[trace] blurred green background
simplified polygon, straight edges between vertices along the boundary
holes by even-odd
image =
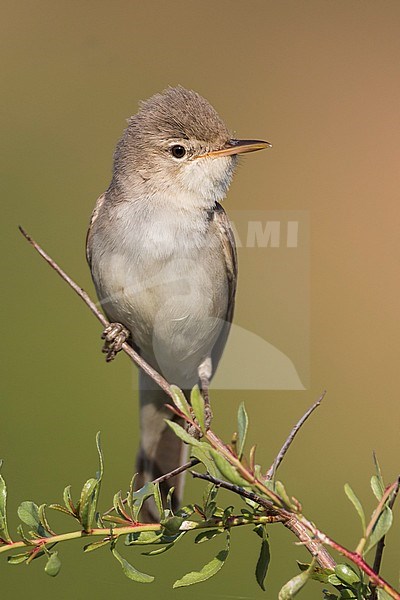
[[[60,501],[64,485],[71,483],[76,496],[82,484],[96,470],[95,432],[101,430],[106,462],[103,508],[109,507],[113,492],[126,489],[133,467],[137,436],[137,404],[132,389],[136,374],[125,356],[107,366],[100,353],[100,326],[62,281],[43,263],[16,230],[21,223],[84,288],[94,294],[83,252],[88,219],[95,201],[109,183],[113,149],[128,116],[136,112],[138,101],[170,85],[180,84],[195,89],[210,100],[237,135],[272,140],[273,150],[252,156],[237,174],[225,206],[229,210],[307,210],[310,221],[310,384],[305,391],[214,392],[215,429],[227,438],[234,428],[237,405],[245,397],[251,425],[250,438],[258,443],[258,458],[267,468],[291,426],[325,387],[329,396],[293,445],[280,472],[290,492],[302,501],[306,515],[337,540],[354,549],[360,530],[354,511],[343,492],[343,483],[350,482],[370,513],[374,501],[368,484],[375,449],[388,482],[399,473],[399,206],[400,6],[398,1],[231,1],[174,1],[2,1],[1,37],[2,73],[2,178],[3,340],[0,456],[6,461],[2,470],[9,486],[9,508],[14,532],[16,506],[27,498],[39,503]],[[184,591],[171,589],[172,581],[207,561],[222,545],[219,539],[197,548],[187,540],[170,553],[155,559],[143,557],[134,549],[124,551],[136,566],[156,575],[156,583],[148,586],[131,583],[105,549],[87,556],[80,553],[79,542],[59,546],[63,569],[55,580],[45,576],[40,560],[28,567],[1,565],[1,590],[6,598],[74,599],[120,597],[130,594],[149,600],[166,594],[172,598],[276,598],[280,586],[298,571],[294,559],[308,560],[307,554],[281,526],[271,527],[272,558],[266,594],[258,590],[253,574],[259,544],[249,530],[234,531],[231,555],[222,572],[209,582]],[[247,285],[239,285],[236,321],[255,331],[263,313],[262,297],[269,298],[268,281],[257,281],[257,311]],[[383,575],[398,585],[399,525],[388,538]],[[312,582],[300,596],[307,599],[321,598],[320,586]],[[188,481],[186,499],[198,498],[202,484]],[[251,281],[251,265],[241,265],[243,281]]]

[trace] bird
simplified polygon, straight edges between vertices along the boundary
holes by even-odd
[[[110,324],[104,333],[107,360],[112,360],[125,340],[170,383],[179,386],[190,399],[190,389],[200,381],[205,392],[223,352],[233,317],[237,279],[237,254],[231,224],[221,204],[229,188],[239,155],[270,147],[271,143],[259,140],[240,140],[232,137],[224,122],[210,103],[195,91],[176,86],[170,87],[142,102],[137,113],[128,119],[128,124],[115,149],[111,182],[106,192],[98,198],[91,217],[87,238],[87,258],[97,295]],[[137,488],[177,468],[185,462],[185,446],[166,423],[167,419],[181,420],[166,407],[168,396],[141,370],[139,376],[140,418],[140,443],[137,455]],[[182,500],[184,476],[179,475],[160,484],[161,498],[166,502],[169,490],[173,486],[172,509],[176,511]],[[154,522],[159,518],[154,503],[146,502],[140,515],[142,520]]]

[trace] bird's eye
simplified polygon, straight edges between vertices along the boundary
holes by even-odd
[[[186,150],[184,146],[180,145],[173,145],[170,149],[171,154],[176,158],[179,159],[183,158],[186,154]]]

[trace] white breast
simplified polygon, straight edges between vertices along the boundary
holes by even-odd
[[[94,234],[98,237],[93,246],[93,277],[105,311],[111,320],[121,322],[130,329],[133,339],[147,357],[154,357],[166,376],[183,387],[191,386],[197,381],[197,366],[211,351],[223,325],[227,309],[228,294],[224,259],[219,244],[219,239],[210,233],[206,211],[173,210],[163,201],[146,207],[143,203],[121,203],[114,212],[110,227],[98,229]]]

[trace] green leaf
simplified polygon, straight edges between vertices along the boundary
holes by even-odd
[[[90,552],[96,550],[109,544],[111,540],[109,539],[103,539],[103,540],[85,545],[83,549],[85,553],[86,552]]]
[[[204,444],[204,447],[194,446],[190,449],[190,456],[199,460],[204,465],[206,469],[209,474],[216,477],[218,473],[213,460],[210,455],[209,451],[211,447]]]
[[[244,403],[242,402],[239,407],[238,412],[238,430],[237,445],[239,459],[242,456],[246,438],[248,427],[248,416],[245,407]]]
[[[57,553],[56,551],[51,553],[49,557],[45,567],[45,571],[49,576],[53,577],[57,576],[61,568],[61,562],[59,558],[58,557],[58,551]]]
[[[155,485],[151,482],[147,482],[143,487],[136,491],[132,495],[132,509],[133,519],[137,520],[140,511],[145,500],[150,497],[154,495]]]
[[[30,552],[24,552],[26,553],[17,554],[10,556],[6,557],[9,564],[20,564],[26,562],[30,555]]]
[[[150,575],[141,572],[136,569],[121,556],[113,546],[112,549],[112,553],[121,565],[123,572],[128,578],[137,582],[144,583],[150,583],[154,581],[154,577]]]
[[[344,487],[344,490],[347,496],[352,503],[356,510],[361,520],[363,533],[365,533],[366,527],[366,523],[364,510],[363,509],[361,503],[348,483],[346,483]]]
[[[69,485],[64,489],[63,496],[64,503],[66,508],[68,512],[74,516],[77,516],[77,510],[74,505],[72,500],[71,493],[71,486]]]
[[[222,533],[224,532],[224,531],[223,527],[219,529],[214,529],[201,532],[196,536],[195,540],[194,540],[196,544],[202,543],[210,540]]]
[[[48,508],[61,512],[70,516],[71,516],[71,512],[65,508],[65,507],[58,504],[52,504],[48,505]]]
[[[383,510],[377,520],[371,534],[368,539],[365,549],[365,553],[369,552],[389,530],[391,526],[393,521],[393,517],[391,509],[387,505]]]
[[[17,512],[19,517],[24,523],[33,528],[37,532],[41,524],[40,521],[38,506],[34,502],[28,501],[24,501],[18,508]]]
[[[190,406],[184,394],[180,388],[175,385],[170,385],[170,389],[173,395],[173,401],[176,407],[186,416],[192,421],[191,409],[190,411]]]
[[[165,546],[156,549],[148,552],[142,552],[142,555],[151,556],[155,556],[163,553],[167,551],[173,547],[177,541],[181,539],[185,534],[187,532],[182,532],[178,535],[177,535],[173,541]]]
[[[177,588],[191,585],[205,581],[215,575],[223,566],[229,553],[230,545],[230,533],[227,531],[227,536],[225,549],[220,551],[216,556],[199,571],[195,571],[188,573],[174,583],[173,588]]]
[[[340,581],[352,587],[360,583],[360,576],[347,564],[344,563],[336,565],[334,570],[336,575]]]
[[[283,501],[287,508],[292,509],[292,503],[286,490],[284,484],[280,481],[279,480],[275,482],[275,490],[274,490],[279,497]]]
[[[12,540],[10,536],[8,531],[6,506],[7,502],[7,490],[5,481],[0,474],[0,538],[6,542],[11,542]],[[0,469],[1,467],[2,461],[0,461]]]
[[[44,530],[50,535],[54,535],[54,533],[51,529],[46,516],[45,511],[47,504],[43,504],[39,506],[38,511],[40,522]]]
[[[384,493],[384,486],[381,480],[377,475],[372,475],[370,483],[371,483],[371,487],[374,494],[378,501],[380,501],[381,500]]]
[[[338,586],[340,582],[336,577],[333,570],[326,568],[322,568],[318,566],[314,566],[312,573],[310,578],[321,583],[331,583],[329,579],[332,575],[336,578]],[[310,566],[310,563],[304,563],[297,561],[300,570],[303,571],[307,570]]]
[[[17,531],[23,542],[28,546],[32,546],[36,545],[33,543],[33,541],[26,537],[22,524],[19,524],[17,527]]]
[[[265,579],[268,569],[270,561],[270,551],[267,531],[265,526],[262,528],[263,536],[261,544],[260,552],[256,566],[255,574],[257,582],[263,591],[265,591],[265,587],[264,583]]]
[[[237,472],[235,468],[221,455],[220,455],[218,451],[211,449],[210,451],[216,465],[218,469],[224,478],[230,482],[236,485],[243,487],[248,485],[247,481],[242,478]]]
[[[97,432],[96,437],[96,444],[99,460],[99,471],[97,475],[97,478],[99,482],[101,481],[104,473],[104,461],[101,446],[100,436],[100,432]]]
[[[160,489],[160,487],[158,483],[157,482],[155,485],[154,483],[154,500],[159,514],[160,520],[164,514],[162,500]]]
[[[203,434],[206,432],[205,427],[205,404],[204,399],[197,384],[191,391],[191,404],[196,418],[201,430]]]
[[[307,570],[303,571],[299,574],[294,577],[285,584],[281,589],[278,595],[278,600],[290,600],[305,586],[307,582],[311,577],[315,561],[314,559]]]
[[[147,531],[141,531],[139,532],[133,532],[127,535],[125,542],[125,545],[129,546],[132,545],[145,545],[154,544],[159,542],[163,536],[163,532]]]
[[[179,508],[176,512],[176,516],[185,518],[185,519],[189,517],[194,514],[195,510],[194,506],[193,504],[189,504]]]
[[[113,503],[114,509],[119,516],[120,516],[122,520],[126,522],[129,518],[124,508],[124,503],[123,503],[121,491],[119,491],[114,495],[113,499]]]
[[[84,485],[82,489],[79,504],[79,519],[85,532],[89,532],[92,528],[95,516],[97,505],[96,501],[97,497],[96,491],[100,480],[91,477]]]
[[[180,527],[185,519],[182,517],[172,516],[162,520],[160,522],[163,527],[163,535],[169,536],[177,534],[180,530]]]
[[[193,446],[197,446],[202,447],[202,443],[189,434],[186,430],[177,423],[169,419],[164,419],[167,424],[181,440],[185,443]]]

